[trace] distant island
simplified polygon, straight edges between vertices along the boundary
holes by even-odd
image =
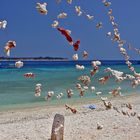
[[[19,60],[24,61],[28,60],[35,61],[41,61],[39,60],[46,61],[60,61],[58,60],[63,61],[61,60],[66,61],[68,60],[68,58],[56,57],[0,57],[0,60],[9,61],[15,61]]]

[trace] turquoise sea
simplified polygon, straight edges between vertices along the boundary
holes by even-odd
[[[45,105],[43,104],[52,105],[56,105],[65,103],[70,102],[74,103],[77,102],[82,101],[77,90],[76,91],[75,85],[78,81],[77,80],[78,77],[84,74],[90,75],[89,74],[91,68],[92,68],[90,64],[92,62],[90,61],[24,61],[24,67],[19,69],[14,67],[14,61],[1,61],[0,64],[0,109],[5,109],[21,107],[22,108],[27,107]],[[92,81],[90,86],[94,86],[96,87],[96,91],[102,91],[103,95],[101,96],[106,96],[110,90],[119,86],[121,86],[122,90],[122,94],[126,95],[127,94],[139,93],[140,89],[140,87],[134,88],[131,87],[131,85],[130,81],[124,81],[121,83],[117,83],[112,79],[109,80],[107,84],[103,85],[102,85],[98,83],[98,79],[104,76],[105,76],[104,69],[108,67],[125,72],[126,73],[130,73],[130,72],[127,67],[124,63],[123,61],[101,61],[102,63],[102,67],[101,65],[100,70],[92,79]],[[47,92],[48,91],[52,90],[56,93],[55,94],[62,92],[64,93],[64,96],[59,100],[54,97],[56,96],[53,97],[51,101],[46,102],[44,98],[46,96]],[[38,97],[38,98],[34,96],[35,86],[38,82],[42,84],[42,92],[41,97]],[[95,99],[98,97],[94,94],[96,93],[91,93],[90,88],[85,95],[84,98],[85,100],[91,99]],[[73,89],[74,93],[72,99],[67,99],[66,93],[66,89],[67,89],[69,88]],[[23,75],[28,72],[32,72],[36,74],[36,78],[28,79],[23,76]],[[79,71],[75,69],[75,64],[82,64],[86,67],[84,71]],[[138,61],[132,61],[135,65],[137,71],[140,72],[140,65]]]

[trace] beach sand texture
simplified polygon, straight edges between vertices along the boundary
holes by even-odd
[[[46,107],[48,106],[41,107],[31,108],[19,110],[12,110],[0,112],[0,140],[49,140],[51,136],[51,131],[52,127],[53,119],[56,113],[62,114],[65,118],[64,135],[64,140],[140,140],[140,120],[135,116],[126,116],[112,109],[110,110],[106,110],[102,102],[95,103],[98,109],[92,110],[84,108],[82,104],[72,105],[78,110],[78,114],[72,114],[69,110],[65,110],[65,107]],[[118,98],[113,98],[112,102],[113,106],[118,107],[121,112],[122,109],[121,105],[124,103],[130,103],[133,105],[133,109],[138,115],[140,112],[140,96],[138,95],[129,96]],[[97,131],[97,122],[103,125],[103,129]]]

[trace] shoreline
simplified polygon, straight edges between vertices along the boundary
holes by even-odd
[[[46,140],[50,139],[53,120],[56,113],[64,115],[65,119],[64,132],[64,139],[69,140],[107,140],[139,140],[140,134],[140,120],[135,116],[131,116],[123,115],[114,110],[115,109],[106,110],[102,102],[98,100],[96,103],[91,103],[96,105],[97,108],[95,110],[91,110],[83,107],[83,103],[75,105],[69,105],[77,109],[78,112],[75,114],[71,114],[70,110],[66,110],[64,106],[50,107],[39,107],[27,109],[10,111],[0,112],[0,134],[1,140],[15,140],[19,139],[24,140]],[[137,112],[137,114],[140,114],[140,96],[138,93],[137,95],[133,94],[133,95],[123,97],[118,97],[109,99],[113,105],[117,107],[121,110],[123,103],[131,103],[133,106],[133,111]],[[97,124],[98,122],[103,125],[103,129],[97,131]]]
[[[57,109],[62,108],[64,108],[64,104],[65,105],[64,103],[58,104],[54,103],[56,104],[49,104],[49,101],[47,105],[47,100],[45,104],[45,102],[41,103],[37,102],[38,103],[31,104],[31,106],[27,106],[30,104],[25,104],[22,106],[21,104],[14,105],[14,106],[21,105],[21,106],[16,107],[12,108],[6,108],[7,106],[2,107],[2,109],[0,109],[0,113],[3,112],[18,111],[22,111],[26,110],[29,111],[27,110],[45,109],[46,107],[50,109],[53,108]],[[77,102],[73,101],[72,100],[74,99],[67,100],[69,101],[67,102],[71,105],[76,106],[81,106],[87,104],[94,104],[102,102],[100,98],[101,96],[97,98],[88,99],[90,98],[86,99],[80,99],[80,98],[75,101]],[[128,99],[132,97],[140,97],[139,93],[134,93],[132,94],[128,94],[124,96],[122,96],[114,97],[110,95],[111,96],[106,96],[110,102],[112,99],[113,101],[121,99]],[[65,104],[66,103],[67,103],[66,101]]]

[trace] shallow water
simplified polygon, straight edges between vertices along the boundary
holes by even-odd
[[[23,63],[25,64],[23,68],[19,69],[14,68],[14,61],[6,62],[2,61],[0,67],[0,109],[3,108],[27,107],[28,107],[41,104],[46,104],[45,98],[44,100],[44,98],[47,93],[47,91],[53,90],[55,93],[55,95],[61,92],[65,93],[64,94],[64,97],[60,100],[58,101],[54,96],[51,101],[50,100],[47,104],[53,105],[61,104],[69,102],[75,102],[79,100],[80,99],[79,94],[75,87],[75,85],[78,81],[77,80],[78,77],[84,74],[88,74],[89,76],[89,72],[91,68],[90,63],[90,61],[80,61],[76,62],[70,61],[59,62],[61,61],[56,62],[34,61],[27,61]],[[111,61],[103,61],[103,65],[100,67],[100,71],[96,74],[94,78],[92,78],[92,81],[90,86],[94,86],[96,87],[96,91],[102,91],[103,95],[107,95],[110,90],[119,86],[121,86],[122,90],[122,94],[138,93],[140,91],[140,87],[133,89],[131,85],[130,81],[124,81],[121,83],[115,83],[113,79],[110,79],[106,85],[102,85],[98,83],[98,79],[105,75],[104,70],[104,68],[109,67],[122,71],[126,73],[130,73],[126,65],[124,65],[122,61],[115,62]],[[35,86],[38,82],[42,84],[42,93],[41,97],[36,98],[34,95]],[[90,88],[86,93],[84,99],[94,99],[98,97],[94,94],[96,93],[91,93]],[[74,92],[72,99],[67,99],[66,93],[66,89],[69,89],[67,88],[72,88]],[[87,68],[83,71],[79,71],[75,69],[75,64],[84,64]],[[36,77],[31,79],[28,79],[23,76],[26,72],[31,72],[35,73]],[[136,64],[138,65],[135,65],[137,71],[140,72],[140,65]]]

